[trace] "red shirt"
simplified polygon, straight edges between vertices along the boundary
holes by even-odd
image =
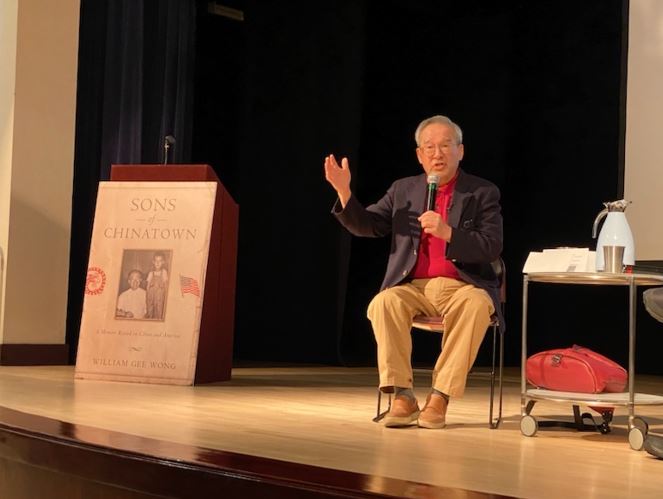
[[[446,259],[446,241],[427,233],[422,230],[418,253],[417,261],[413,270],[410,275],[414,278],[448,277],[461,280],[456,268],[453,263]],[[435,211],[440,214],[446,223],[447,217],[448,209],[451,204],[454,189],[456,182],[457,174],[450,182],[438,188],[435,206]]]

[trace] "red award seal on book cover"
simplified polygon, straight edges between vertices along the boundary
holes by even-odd
[[[85,288],[85,294],[90,295],[97,295],[102,293],[104,289],[106,282],[106,276],[104,272],[101,268],[97,267],[89,267],[87,273]]]

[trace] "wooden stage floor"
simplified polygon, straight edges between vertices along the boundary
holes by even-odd
[[[376,402],[376,369],[308,366],[235,368],[230,382],[188,387],[80,380],[73,380],[73,366],[0,367],[0,423],[6,429],[19,428],[38,436],[39,430],[31,427],[35,420],[54,421],[67,431],[69,440],[113,450],[133,452],[179,463],[213,465],[215,452],[225,457],[225,463],[240,463],[248,456],[263,458],[262,468],[292,472],[300,465],[311,486],[329,479],[318,471],[340,472],[341,481],[349,480],[345,495],[342,483],[335,495],[353,496],[353,477],[362,477],[360,490],[354,490],[355,497],[491,497],[660,497],[663,492],[663,461],[629,447],[626,430],[627,410],[617,408],[611,434],[542,427],[534,438],[520,434],[520,385],[518,369],[507,370],[504,399],[504,420],[499,430],[488,429],[488,379],[480,374],[471,376],[466,396],[450,403],[447,429],[427,430],[414,427],[390,430],[372,421]],[[572,405],[547,401],[538,402],[532,414],[541,419],[572,419]],[[663,434],[663,406],[639,406],[635,412],[649,423],[651,432]],[[636,381],[636,392],[663,394],[663,378],[640,376]],[[419,399],[424,399],[430,374],[418,370],[415,375]]]

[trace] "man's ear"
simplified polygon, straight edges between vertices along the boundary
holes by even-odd
[[[422,165],[424,164],[422,158],[422,153],[419,147],[418,147],[414,149],[417,156],[418,162]]]

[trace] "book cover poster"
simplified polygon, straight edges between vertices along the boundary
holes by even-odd
[[[216,182],[100,182],[97,201],[85,288],[85,293],[75,372],[75,378],[191,385],[194,379],[204,286],[216,190]]]

